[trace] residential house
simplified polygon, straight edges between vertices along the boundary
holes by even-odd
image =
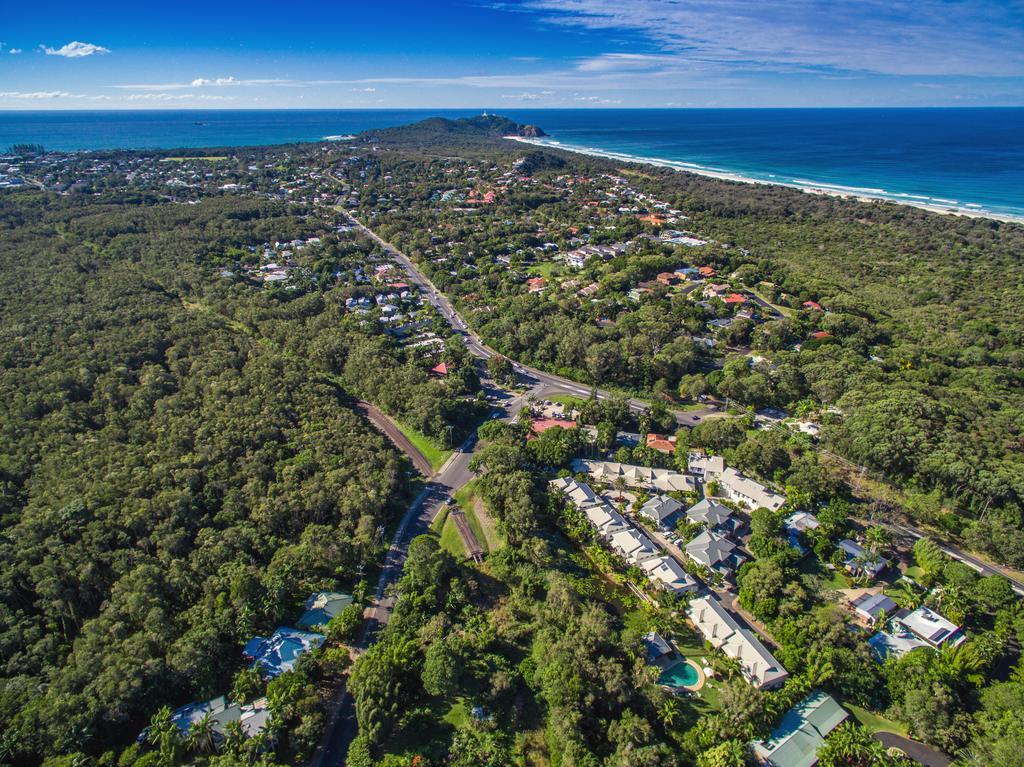
[[[649,519],[659,528],[668,530],[673,528],[680,512],[684,507],[678,500],[666,495],[659,495],[651,498],[639,508],[639,514]]]
[[[739,662],[744,677],[757,688],[771,689],[780,686],[788,676],[788,672],[749,629],[741,627],[737,620],[716,600],[710,596],[692,600],[688,610],[689,618],[699,633],[714,647]]]
[[[649,664],[654,665],[661,665],[676,658],[677,654],[669,642],[663,638],[660,634],[652,631],[644,635],[641,639],[646,651],[646,657]]]
[[[866,592],[850,601],[850,606],[862,624],[869,627],[875,625],[886,616],[890,616],[899,609],[897,604],[889,597],[881,593],[875,593]]]
[[[801,554],[806,553],[807,550],[803,543],[803,535],[818,528],[820,524],[815,515],[809,512],[801,511],[797,511],[785,518],[784,525],[788,535],[789,544],[794,548],[798,550]]]
[[[430,372],[437,375],[441,377],[445,377],[449,375],[450,371],[449,365],[445,362],[442,362],[431,368]]]
[[[270,638],[255,637],[246,644],[242,654],[252,659],[251,668],[259,668],[266,677],[273,678],[293,668],[299,656],[308,651],[319,647],[326,638],[321,634],[285,627],[279,627]]]
[[[686,554],[694,561],[726,577],[731,577],[742,561],[742,557],[736,553],[737,545],[727,538],[710,530],[704,530],[684,546]]]
[[[662,435],[653,433],[646,434],[646,447],[665,454],[673,454],[676,446],[676,440],[675,436]]]
[[[879,555],[869,552],[857,543],[849,539],[842,539],[837,545],[844,555],[844,565],[848,571],[855,575],[865,575],[876,579],[888,564],[887,560]]]
[[[900,657],[912,650],[924,647],[931,647],[927,643],[919,639],[911,632],[901,627],[896,626],[893,631],[881,631],[873,635],[868,641],[876,660],[883,664],[888,657]]]
[[[577,427],[577,423],[571,420],[556,418],[536,418],[531,421],[530,427],[532,435],[535,436],[553,428],[570,429]]]
[[[646,559],[658,556],[658,549],[645,535],[630,527],[612,534],[608,539],[612,549],[618,553],[631,565],[638,565]]]
[[[710,299],[716,297],[720,297],[729,291],[730,287],[727,283],[709,283],[703,287],[702,295],[706,299]]]
[[[758,762],[769,767],[813,767],[818,761],[817,754],[824,744],[826,736],[848,718],[847,712],[830,696],[818,690],[810,694],[785,713],[768,738],[752,743],[753,749]]]
[[[961,629],[943,616],[926,607],[922,606],[910,613],[902,616],[897,616],[896,621],[934,649],[940,649],[945,646],[958,646],[966,641],[966,637]]]
[[[176,726],[183,737],[187,736],[194,725],[208,718],[214,734],[215,743],[222,741],[226,734],[227,726],[232,722],[239,722],[246,737],[253,737],[264,729],[268,724],[271,714],[267,698],[260,698],[248,704],[229,702],[226,696],[220,696],[204,703],[190,703],[171,712],[171,722]],[[137,737],[140,742],[146,740],[149,731],[149,727]]]
[[[688,471],[697,475],[706,481],[714,479],[725,470],[726,467],[724,458],[720,456],[710,456],[700,451],[693,451],[688,454],[687,463]]]
[[[527,288],[529,293],[535,293],[543,291],[546,285],[546,280],[542,277],[535,277],[527,280],[526,282]]]
[[[743,504],[752,509],[763,507],[775,512],[785,504],[785,497],[770,490],[763,485],[745,476],[733,468],[727,468],[716,477],[721,492],[728,498]]]
[[[663,555],[643,560],[639,565],[651,583],[667,591],[674,593],[684,593],[697,591],[699,587],[698,582],[684,570],[678,562],[671,557]]]
[[[666,493],[675,491],[694,492],[696,487],[693,477],[670,470],[610,462],[581,459],[576,459],[572,465],[573,471],[589,473],[594,480],[614,485],[620,480],[628,487]]]
[[[322,591],[312,594],[304,605],[306,610],[296,623],[296,627],[302,629],[313,629],[317,627],[326,626],[329,621],[340,613],[354,601],[351,595],[339,592],[328,592]]]
[[[706,497],[685,511],[686,518],[692,524],[702,525],[707,529],[725,534],[736,530],[740,525],[739,521],[733,517],[732,509],[712,499]]]

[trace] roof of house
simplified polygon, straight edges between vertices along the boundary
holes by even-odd
[[[812,767],[817,761],[817,753],[825,741],[825,737],[848,717],[847,712],[830,696],[822,692],[813,692],[784,714],[778,725],[767,739],[753,742],[754,750],[760,758],[773,767]]]
[[[676,515],[683,508],[683,504],[671,497],[666,495],[659,495],[651,498],[641,506],[639,513],[659,523]]]
[[[687,544],[685,548],[687,555],[701,564],[710,567],[724,563],[730,563],[736,546],[732,541],[709,530],[704,530]]]
[[[645,536],[632,528],[627,528],[609,535],[609,540],[612,546],[622,552],[623,556],[637,564],[648,558],[656,556],[658,552],[653,543]]]
[[[676,437],[650,433],[646,437],[646,446],[654,450],[665,453],[674,453],[676,445]]]
[[[854,566],[858,570],[873,575],[880,573],[887,566],[887,560],[879,555],[874,555],[855,542],[849,539],[841,539],[836,546],[845,553],[847,566]]]
[[[686,510],[686,517],[693,524],[703,524],[713,528],[719,527],[728,522],[732,516],[732,509],[712,499],[705,498]]]
[[[353,603],[353,599],[351,595],[340,592],[328,592],[320,591],[310,596],[305,605],[306,610],[296,623],[297,628],[309,629],[325,625],[346,607]]]
[[[688,468],[691,472],[702,472],[708,474],[719,474],[725,470],[725,459],[721,456],[710,456],[703,453],[694,451],[688,454],[687,462]]]
[[[194,724],[209,716],[213,731],[219,736],[224,736],[228,724],[234,721],[240,722],[244,733],[250,737],[259,733],[267,725],[271,714],[267,700],[264,696],[246,705],[228,701],[227,696],[221,696],[202,703],[190,703],[171,712],[171,722],[177,726],[182,735],[187,735]],[[139,737],[140,741],[144,739],[150,728],[146,728]]]
[[[763,507],[776,512],[786,501],[785,497],[770,490],[760,483],[743,475],[735,469],[730,467],[725,469],[717,478],[719,485],[723,487],[732,495],[739,496],[739,499],[751,505],[755,508]]]
[[[962,643],[966,638],[958,626],[941,615],[926,607],[923,606],[900,618],[899,622],[915,634],[933,646],[948,644],[956,645]]]
[[[735,293],[731,293],[722,299],[725,304],[747,303],[747,298],[741,294]]]
[[[814,301],[808,301],[803,302],[802,307],[804,308],[811,309],[817,311],[824,311],[820,304]]]
[[[624,464],[614,462],[577,459],[571,464],[574,471],[589,473],[596,481],[613,482],[621,478],[629,486],[664,492],[678,491],[689,492],[695,489],[694,478],[671,470]]]
[[[446,362],[442,362],[432,368],[431,367],[431,372],[435,373],[439,375],[445,376],[449,374],[449,367]]]
[[[671,645],[659,634],[653,631],[646,634],[642,637],[642,641],[646,649],[648,661],[652,663],[664,656],[672,654],[674,651]]]
[[[896,633],[879,632],[870,637],[868,641],[874,654],[879,662],[883,662],[890,656],[899,657],[912,650],[931,646],[908,631],[904,630]]]
[[[242,653],[253,660],[250,668],[260,668],[268,677],[273,678],[293,668],[299,656],[308,650],[318,648],[325,639],[323,635],[287,627],[278,627],[270,638],[255,637],[246,644]]]
[[[728,656],[738,660],[745,677],[753,684],[759,687],[774,685],[788,677],[788,673],[763,644],[749,629],[743,628],[721,603],[710,597],[703,597],[691,601],[688,612],[691,622],[708,642]]]
[[[803,532],[810,530],[817,529],[820,524],[816,516],[810,512],[802,511],[797,511],[785,518],[784,522],[785,528],[791,532]]]
[[[531,431],[535,434],[539,434],[552,428],[572,429],[576,427],[577,423],[571,420],[555,418],[538,418],[531,421]]]
[[[640,567],[644,570],[651,581],[671,591],[681,592],[695,590],[698,586],[697,581],[684,570],[677,561],[667,556],[661,556],[648,559],[640,563]]]
[[[851,606],[859,613],[873,620],[877,619],[883,613],[890,615],[898,609],[898,605],[889,597],[881,593],[876,594],[864,593],[850,602]]]

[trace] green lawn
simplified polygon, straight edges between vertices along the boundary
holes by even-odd
[[[876,732],[893,732],[905,736],[909,735],[907,729],[903,724],[885,718],[860,707],[844,702],[843,706],[848,709],[855,719],[872,734]]]
[[[440,527],[440,546],[447,551],[460,560],[466,557],[467,553],[461,537],[453,519],[446,513],[445,518]]]
[[[434,471],[438,470],[452,454],[453,450],[444,448],[435,440],[395,420],[395,424],[402,432],[423,454],[431,465]]]
[[[587,401],[582,398],[564,394],[556,394],[545,398],[552,402],[564,405],[567,408],[575,407],[579,408]]]
[[[553,269],[559,265],[554,262],[550,261],[531,265],[527,270],[529,275],[534,276],[541,276],[546,278],[550,277]]]
[[[458,490],[454,495],[455,501],[464,512],[471,528],[487,553],[494,551],[505,544],[505,540],[498,530],[494,521],[487,512],[483,499],[477,494],[477,482],[474,480]]]

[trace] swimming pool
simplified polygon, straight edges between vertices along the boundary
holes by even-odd
[[[695,687],[700,680],[700,673],[697,667],[691,662],[687,660],[681,660],[664,670],[659,677],[660,684],[675,688],[685,688]]]

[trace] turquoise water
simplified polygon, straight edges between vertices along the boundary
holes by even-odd
[[[883,198],[899,202],[1024,217],[1024,108],[804,109],[500,110],[519,122],[537,124],[564,147],[593,152],[610,152],[688,169],[728,173],[748,179]],[[456,117],[480,114],[474,110],[260,110],[40,111],[0,112],[0,151],[15,143],[37,143],[54,150],[239,146],[317,141],[370,129],[410,123],[433,115]]]
[[[684,661],[680,661],[664,670],[659,677],[659,683],[676,688],[692,686],[697,683],[699,676],[698,672],[691,663]]]

